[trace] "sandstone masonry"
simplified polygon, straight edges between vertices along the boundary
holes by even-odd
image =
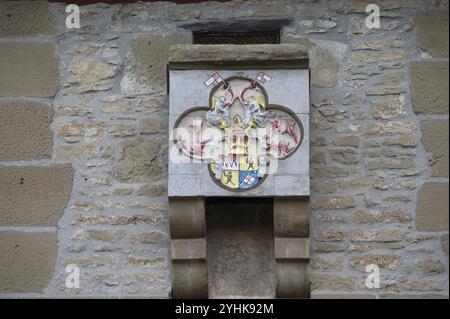
[[[311,194],[310,249],[312,298],[437,298],[448,297],[448,0],[361,1],[357,0],[319,1],[256,1],[205,2],[198,4],[176,4],[169,2],[136,3],[121,5],[95,4],[81,7],[81,30],[65,29],[65,4],[26,1],[0,2],[0,154],[0,269],[0,296],[41,297],[169,297],[171,291],[170,242],[167,193],[168,117],[166,66],[170,44],[192,44],[191,30],[201,25],[251,21],[263,25],[274,17],[287,22],[281,29],[281,43],[300,43],[308,48],[311,61]],[[381,289],[372,290],[365,288],[365,265],[377,263],[381,269]],[[379,3],[381,10],[381,29],[367,29],[365,8],[368,3]],[[67,264],[78,264],[81,270],[81,288],[72,290],[65,286]],[[297,245],[298,254],[306,254],[306,247]],[[289,224],[280,223],[281,230],[289,232]],[[181,254],[175,242],[175,253]]]

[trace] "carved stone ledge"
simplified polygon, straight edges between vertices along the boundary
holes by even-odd
[[[308,68],[309,64],[308,62],[309,58],[308,50],[305,46],[297,44],[263,44],[259,45],[174,45],[169,48],[169,65],[171,69],[191,69],[194,65],[196,69],[216,67],[225,67],[233,69],[238,69],[244,67],[248,69],[257,68],[263,66],[267,68],[278,68],[282,67],[289,68]]]

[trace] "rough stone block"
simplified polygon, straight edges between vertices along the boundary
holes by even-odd
[[[74,171],[71,165],[54,165],[45,167],[27,166],[0,166],[0,204],[0,226],[55,226],[67,203],[72,190],[72,184]]]
[[[59,77],[58,60],[56,47],[53,43],[31,42],[7,42],[5,43],[0,43],[0,96],[21,96],[44,97],[51,97],[55,95],[59,85]]]
[[[0,160],[36,160],[48,158],[52,157],[53,135],[50,126],[53,115],[53,110],[49,104],[23,100],[0,101],[0,113],[2,114],[0,118]]]
[[[310,65],[311,71],[311,82],[312,86],[321,87],[335,87],[341,66],[345,56],[347,45],[342,43],[330,41],[318,40],[313,40],[306,38],[300,38],[288,36],[283,36],[281,40],[282,43],[297,43],[305,46],[309,52]]]
[[[422,137],[422,141],[427,151],[428,155],[429,164],[431,168],[431,176],[440,177],[445,177],[449,176],[449,124],[448,120],[428,120],[421,122]]]
[[[274,199],[274,234],[278,237],[309,237],[309,229],[310,211],[309,198],[286,198],[280,197]]]
[[[416,28],[416,35],[421,49],[429,54],[433,57],[448,57],[449,51],[449,11],[443,11],[433,10],[431,11],[423,12],[418,15],[415,20]]]
[[[116,69],[99,59],[90,57],[76,57],[72,59],[68,68],[70,75],[67,82],[74,86],[69,89],[70,92],[79,93],[84,93],[92,91],[97,91],[108,90],[113,86],[115,81]]]
[[[147,94],[157,92],[164,92],[166,89],[166,66],[168,62],[168,56],[169,46],[173,44],[180,44],[191,43],[192,39],[190,34],[165,34],[161,35],[141,35],[132,40],[130,50],[127,54],[127,64],[124,76],[121,81],[121,88],[123,93],[130,94]]]
[[[7,232],[0,232],[0,292],[40,292],[47,287],[53,273],[57,256],[57,237],[56,233]]]
[[[449,203],[448,199],[449,193],[449,183],[428,182],[423,185],[418,194],[418,199],[416,211],[416,217],[415,219],[416,229],[422,231],[432,231],[449,230]]]
[[[170,225],[171,237],[174,239],[203,238],[205,235],[205,213],[204,200],[201,198],[178,198],[176,199],[169,199],[169,205]]]
[[[157,142],[139,137],[137,138],[127,140],[123,143],[122,156],[117,168],[117,172],[116,172],[118,181],[124,183],[146,182],[158,180],[162,172],[162,164],[159,158],[160,146]]]
[[[55,18],[49,9],[47,1],[2,1],[0,4],[1,19],[0,20],[0,38],[21,37],[40,35],[50,35],[56,33],[55,22]]]
[[[449,110],[449,65],[448,61],[415,61],[410,63],[411,86],[412,104],[415,112],[419,114],[448,114]]]

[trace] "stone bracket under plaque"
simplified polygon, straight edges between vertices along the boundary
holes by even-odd
[[[309,297],[309,140],[309,85],[308,50],[303,46],[294,44],[278,45],[178,45],[170,47],[169,58],[169,177],[168,186],[170,215],[172,271],[172,297],[177,298],[208,297],[208,272],[204,198],[211,197],[274,197],[274,258],[276,262],[276,297]]]

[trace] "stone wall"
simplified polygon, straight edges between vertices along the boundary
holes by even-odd
[[[270,1],[266,0],[178,5],[168,2],[110,5],[100,4],[81,7],[81,30],[65,29],[65,4],[25,1],[0,3],[0,189],[0,297],[108,296],[167,297],[171,289],[167,189],[167,98],[165,66],[169,44],[193,42],[188,25],[228,22],[234,19],[264,23],[275,18],[291,22],[282,28],[282,43],[301,43],[310,47],[312,81],[311,102],[311,293],[313,298],[345,298],[448,297],[448,1],[430,0],[406,0],[378,1],[381,9],[381,29],[367,29],[364,24],[366,2],[353,0],[321,1]],[[365,287],[365,265],[377,263],[381,271],[381,288],[370,290]],[[81,288],[66,289],[66,264],[78,264],[81,268]]]

